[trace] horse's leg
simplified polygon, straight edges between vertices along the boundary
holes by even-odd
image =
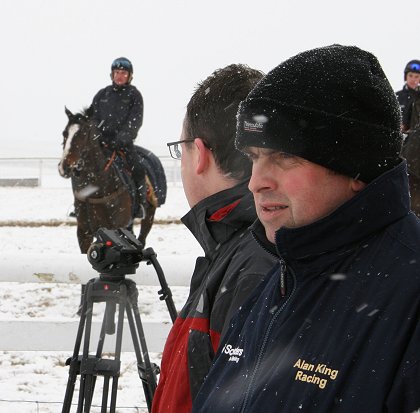
[[[147,202],[145,206],[145,216],[141,221],[141,226],[140,233],[138,237],[138,239],[142,244],[144,247],[146,243],[146,238],[150,231],[154,221],[154,219],[156,208],[157,207],[152,204],[153,203]]]
[[[103,218],[102,222],[106,221],[108,225],[107,228],[112,229],[124,228],[132,232],[133,232],[133,225],[134,219],[132,215],[133,211],[133,201],[129,192],[127,191],[118,197],[118,198],[114,203],[112,208],[108,212],[107,219]]]
[[[88,215],[87,204],[79,201],[75,201],[75,209],[77,217],[77,236],[80,250],[82,254],[86,254],[91,243],[92,243],[93,237],[89,227],[89,219]],[[81,316],[81,311],[83,306],[84,296],[86,289],[86,284],[81,284],[81,291],[80,302],[79,307],[77,311],[77,315]]]
[[[77,218],[77,237],[79,245],[80,250],[82,254],[86,254],[89,247],[93,239],[92,233],[90,229],[88,212],[87,209],[87,204],[83,202],[76,200],[75,203],[75,210]]]
[[[79,247],[81,251],[82,254],[86,254],[88,250],[88,249],[91,244],[93,240],[93,237],[89,230],[83,226],[78,225],[77,230],[77,235],[79,243]]]
[[[411,204],[411,209],[419,218],[420,216],[420,178],[413,174],[409,174],[409,181]]]

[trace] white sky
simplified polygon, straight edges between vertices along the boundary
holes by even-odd
[[[125,0],[121,2],[106,0],[10,0],[2,2],[0,17],[1,58],[0,75],[2,82],[0,103],[1,107],[0,156],[61,156],[61,134],[66,122],[64,105],[75,112],[89,105],[95,93],[110,82],[109,74],[111,61],[118,56],[127,56],[134,64],[134,84],[141,90],[145,103],[144,124],[136,142],[159,155],[167,155],[166,143],[179,137],[185,107],[197,82],[204,79],[215,69],[233,63],[244,63],[266,72],[287,58],[301,51],[334,43],[358,46],[374,53],[379,59],[394,89],[399,90],[403,84],[403,69],[407,61],[420,57],[418,26],[412,20],[418,13],[418,1],[408,0],[402,5],[397,1],[361,0],[346,1],[334,0],[257,0]]]

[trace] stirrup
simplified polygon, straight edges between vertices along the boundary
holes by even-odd
[[[146,215],[145,207],[141,204],[140,203],[139,208],[137,214],[138,218],[140,219],[144,219]]]

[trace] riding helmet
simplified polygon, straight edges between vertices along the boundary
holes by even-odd
[[[129,59],[128,59],[124,57],[119,57],[113,61],[111,67],[111,71],[116,70],[125,70],[129,72],[131,75],[133,72],[133,66]]]
[[[404,70],[404,80],[406,80],[407,74],[409,72],[420,73],[420,60],[412,60],[408,62]]]

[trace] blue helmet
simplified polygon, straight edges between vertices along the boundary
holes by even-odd
[[[132,64],[129,59],[128,59],[124,57],[122,57],[115,59],[112,63],[111,67],[111,71],[119,69],[120,70],[125,70],[129,72],[131,75],[133,72],[133,68]]]
[[[416,73],[420,73],[420,61],[418,60],[410,60],[412,61],[408,62],[404,70],[404,80],[406,80],[407,74],[407,73],[412,72]]]

